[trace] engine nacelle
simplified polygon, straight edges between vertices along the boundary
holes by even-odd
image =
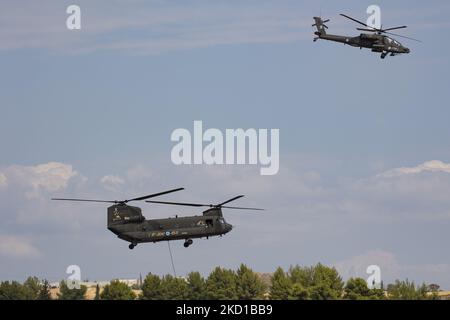
[[[145,219],[140,208],[132,206],[124,205],[120,204],[118,205],[114,205],[108,208],[108,225],[112,225],[128,223],[142,223]]]
[[[377,44],[373,45],[372,50],[370,51],[375,52],[383,52],[384,50],[384,45],[375,45]]]

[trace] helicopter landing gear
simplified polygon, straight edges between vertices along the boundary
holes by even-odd
[[[387,56],[388,52],[383,52],[381,55],[381,59],[383,59]]]
[[[129,244],[129,248],[130,250],[134,249],[135,245],[136,246],[138,245],[135,243],[131,243]]]
[[[193,240],[191,239],[186,239],[184,243],[184,247],[187,248],[191,245],[193,244]]]

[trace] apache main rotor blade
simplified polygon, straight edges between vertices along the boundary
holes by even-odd
[[[385,31],[388,30],[393,30],[403,28],[407,26],[403,26],[403,27],[392,28],[380,30],[376,29],[370,29],[360,28],[356,28],[356,29],[361,31],[376,32],[384,33],[398,37],[405,38],[411,40],[413,40],[419,42],[423,42],[420,40],[405,36],[390,32]]]
[[[395,27],[384,29],[381,30],[384,32],[392,30],[407,28],[407,26],[398,26],[400,27]]]
[[[176,188],[178,189],[174,189],[166,191],[153,194],[145,196],[135,198],[123,201],[126,203],[132,201],[138,201],[143,200],[154,197],[170,193],[175,192],[182,190],[184,190],[184,188]]]
[[[375,29],[360,28],[355,28],[358,30],[362,31],[375,32],[379,32],[379,30]]]
[[[409,37],[393,33],[389,32],[384,32],[387,34],[393,35],[397,37],[405,38],[411,40],[419,42],[423,42],[420,40]]]
[[[368,25],[362,22],[351,17],[344,14],[340,14],[340,15],[349,19],[353,21],[366,27],[370,27]]]
[[[217,205],[215,206],[219,207],[222,207],[223,205],[236,200],[240,198],[244,197],[244,195],[241,195],[237,196],[228,200]]]
[[[103,200],[86,199],[82,199],[64,198],[53,198],[50,200],[61,201],[71,201],[86,202],[90,202],[107,203],[118,203],[121,201]]]

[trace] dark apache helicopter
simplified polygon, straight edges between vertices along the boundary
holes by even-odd
[[[365,27],[366,28],[357,28],[357,30],[370,32],[372,33],[362,33],[358,36],[353,37],[328,34],[325,30],[329,28],[324,24],[331,20],[328,19],[324,21],[319,17],[314,17],[315,23],[311,26],[316,26],[317,30],[315,34],[314,42],[320,39],[328,40],[343,43],[355,47],[363,48],[368,48],[372,50],[372,52],[377,52],[381,53],[381,58],[384,59],[389,54],[393,56],[400,54],[406,54],[410,53],[410,49],[402,45],[401,43],[385,34],[392,35],[420,42],[420,40],[415,39],[389,32],[389,31],[406,28],[408,26],[403,26],[388,28],[385,29],[372,27],[362,22],[344,14],[340,14],[340,15],[357,23]]]
[[[174,192],[184,190],[184,188],[175,189],[149,195],[121,201],[111,200],[76,199],[66,198],[54,198],[51,200],[66,201],[75,201],[109,203],[114,203],[107,210],[107,228],[121,239],[130,242],[129,247],[131,250],[139,243],[154,242],[176,240],[185,240],[184,247],[189,247],[193,242],[194,238],[208,238],[212,236],[221,236],[231,231],[233,226],[225,221],[221,208],[233,209],[254,210],[264,210],[257,208],[253,208],[226,206],[225,205],[233,201],[243,197],[243,195],[240,195],[215,205],[210,204],[186,203],[155,201],[145,201],[151,203],[200,207],[210,207],[200,216],[192,216],[180,217],[176,216],[171,218],[147,220],[142,214],[142,210],[138,207],[127,205],[127,203],[134,201],[140,201]]]

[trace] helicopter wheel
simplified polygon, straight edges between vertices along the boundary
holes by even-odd
[[[129,244],[129,248],[130,250],[135,249],[133,248],[137,245],[132,243],[131,243]]]
[[[193,244],[193,240],[191,239],[187,239],[184,243],[184,247],[187,248],[191,245]]]

